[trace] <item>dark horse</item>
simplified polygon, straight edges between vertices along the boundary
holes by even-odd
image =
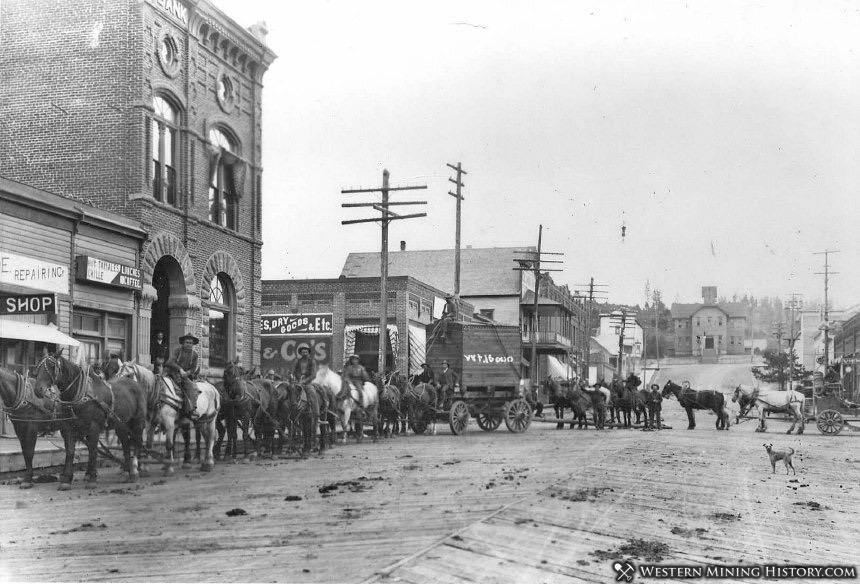
[[[24,489],[33,487],[33,460],[38,433],[59,430],[64,440],[65,456],[64,470],[61,476],[60,491],[70,488],[73,466],[76,439],[70,410],[51,397],[39,397],[33,393],[33,380],[7,369],[0,367],[0,393],[3,409],[11,420],[22,449],[26,470],[19,486]]]
[[[688,387],[684,388],[670,380],[665,384],[661,394],[663,398],[674,395],[687,414],[688,418],[688,430],[695,430],[695,422],[694,409],[713,411],[717,415],[716,430],[729,430],[729,413],[726,407],[725,396],[720,392],[712,390],[697,391]]]
[[[224,456],[237,457],[238,427],[242,427],[244,457],[248,458],[256,453],[259,440],[270,431],[277,427],[271,412],[274,390],[271,381],[262,379],[246,380],[241,367],[236,363],[229,363],[223,372],[223,384],[226,395],[222,407],[226,423],[227,443]],[[221,435],[215,446],[216,456],[220,449]],[[255,433],[251,438],[251,429]],[[249,441],[251,445],[251,454],[249,450]]]
[[[591,398],[583,393],[575,381],[571,387],[565,387],[559,382],[547,376],[545,384],[549,401],[552,405],[557,419],[557,429],[562,429],[564,425],[563,417],[565,408],[570,408],[572,413],[569,429],[573,429],[575,422],[581,430],[587,426],[586,412],[591,406]]]
[[[635,402],[635,390],[630,387],[631,381],[629,377],[626,382],[616,378],[611,384],[610,389],[612,396],[612,404],[610,409],[611,417],[611,422],[628,429],[632,426],[631,419],[631,414],[634,408]],[[638,386],[639,378],[631,374],[631,376],[637,381],[636,386]]]
[[[110,384],[100,377],[87,373],[82,363],[73,363],[63,357],[60,352],[45,356],[37,365],[34,392],[41,396],[54,385],[59,389],[59,400],[68,406],[75,437],[85,437],[88,451],[87,487],[95,488],[97,480],[97,451],[100,432],[106,429],[113,429],[121,443],[129,481],[136,481],[139,475],[138,463],[147,416],[147,395],[141,384],[127,377],[118,378]],[[66,490],[71,487],[72,469],[66,469],[63,475],[60,488]],[[67,453],[74,450],[67,447]]]

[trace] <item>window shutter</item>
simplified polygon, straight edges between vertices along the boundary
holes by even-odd
[[[236,159],[233,163],[231,167],[235,192],[237,198],[243,197],[245,192],[245,181],[247,169],[247,165],[243,160]]]

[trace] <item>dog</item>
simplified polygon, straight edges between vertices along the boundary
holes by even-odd
[[[789,447],[788,451],[778,450],[773,450],[773,444],[763,444],[768,454],[774,474],[775,472],[776,462],[782,460],[785,466],[787,475],[788,474],[789,467],[796,476],[796,472],[792,463],[792,456],[795,452],[794,449]]]

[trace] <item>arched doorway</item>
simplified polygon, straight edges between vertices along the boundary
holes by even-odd
[[[171,349],[175,347],[178,336],[185,333],[184,315],[171,314],[171,297],[175,298],[185,297],[185,276],[177,260],[171,256],[163,256],[158,261],[153,271],[152,285],[156,292],[156,297],[152,304],[151,325],[152,342],[159,331],[164,332],[164,338]],[[173,326],[171,322],[178,321],[177,326]]]

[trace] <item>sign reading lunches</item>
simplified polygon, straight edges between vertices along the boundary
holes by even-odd
[[[140,291],[142,288],[141,273],[139,269],[132,266],[117,263],[89,256],[78,256],[76,260],[76,278],[80,280]]]

